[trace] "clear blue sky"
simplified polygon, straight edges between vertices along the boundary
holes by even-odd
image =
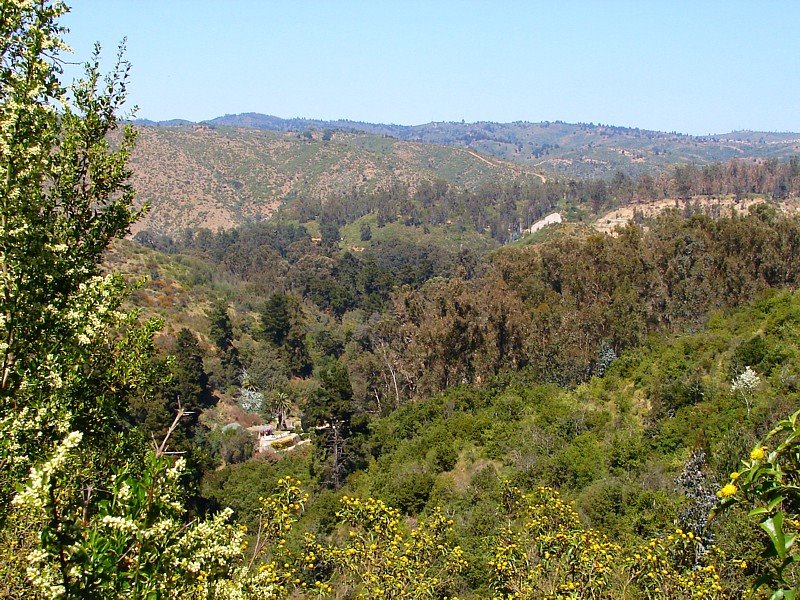
[[[228,113],[258,112],[280,116],[417,124],[441,120],[542,121],[593,122],[696,134],[719,133],[740,129],[800,132],[800,0],[740,1],[655,1],[457,1],[151,0],[72,0],[73,10],[63,22],[72,30],[67,38],[80,61],[88,58],[93,41],[100,41],[110,59],[121,37],[128,36],[128,59],[133,63],[131,101],[139,106],[139,118],[203,120]]]

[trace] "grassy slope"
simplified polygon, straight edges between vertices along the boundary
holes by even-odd
[[[104,258],[104,266],[109,270],[123,275],[132,283],[137,282],[138,286],[133,291],[129,300],[130,305],[138,307],[145,317],[157,317],[164,320],[164,327],[159,337],[168,339],[185,326],[200,335],[206,350],[210,350],[212,345],[207,338],[209,325],[207,315],[218,298],[240,298],[248,293],[243,283],[198,259],[183,255],[168,255],[130,241],[119,240],[109,249]]]
[[[432,226],[425,228],[405,225],[399,222],[388,223],[383,227],[377,227],[377,217],[373,214],[369,214],[342,228],[340,245],[342,249],[359,252],[373,244],[393,240],[405,241],[427,246],[436,246],[449,251],[457,252],[462,249],[469,249],[481,254],[496,247],[497,243],[487,236],[474,231],[467,230],[463,231],[453,225]],[[365,223],[369,225],[373,236],[369,241],[362,241],[360,234],[361,226]]]

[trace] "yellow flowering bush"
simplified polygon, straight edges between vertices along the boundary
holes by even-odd
[[[493,541],[494,554],[489,563],[493,576],[493,585],[498,599],[561,597],[606,597],[614,579],[615,563],[622,549],[597,532],[585,529],[573,507],[561,498],[557,491],[550,488],[539,488],[533,494],[523,495],[520,490],[507,484],[504,493],[504,503],[510,523],[501,530],[499,538]]]
[[[268,600],[287,597],[297,587],[302,587],[297,568],[293,566],[294,560],[286,550],[286,538],[302,510],[308,496],[300,487],[300,482],[289,477],[277,480],[273,493],[269,497],[260,499],[259,522],[249,559],[245,559],[244,548],[239,549],[238,564],[228,577],[207,580],[198,598],[207,598],[213,591],[213,598],[220,600],[242,600],[253,598]]]
[[[720,574],[721,566],[726,560],[719,548],[711,547],[708,552],[698,553],[697,548],[699,541],[693,533],[677,529],[674,533],[669,535],[664,539],[652,539],[642,547],[626,551],[624,558],[624,563],[627,579],[638,587],[646,598],[664,598],[711,599],[720,598],[723,590]]]
[[[679,530],[665,539],[651,540],[641,547],[623,547],[609,540],[601,533],[584,527],[575,509],[552,488],[540,488],[533,493],[525,495],[518,489],[506,484],[504,503],[508,522],[491,545],[493,553],[489,563],[492,573],[492,583],[496,600],[552,598],[622,598],[629,597],[707,599],[719,598],[722,591],[718,566],[725,558],[714,548],[703,554],[699,564],[696,559],[698,541],[693,534]]]
[[[619,555],[620,547],[609,542],[600,534],[582,527],[578,515],[570,504],[562,499],[556,490],[549,488],[540,488],[530,495],[523,495],[519,489],[507,484],[504,491],[504,503],[509,523],[492,543],[494,554],[489,562],[492,573],[492,582],[498,599],[553,597],[570,597],[589,591],[592,595],[585,597],[601,597],[608,588],[612,576],[615,557]]]
[[[717,493],[721,500],[718,512],[734,506],[739,506],[749,510],[749,516],[757,521],[767,540],[764,556],[773,561],[765,564],[767,570],[755,584],[763,584],[772,589],[772,598],[793,598],[800,587],[800,574],[796,571],[800,560],[800,551],[795,543],[800,529],[800,434],[800,410],[780,422],[768,433],[765,439],[750,452],[749,460],[743,460],[741,470],[731,475],[731,481]]]
[[[340,541],[328,544],[307,540],[305,566],[309,575],[316,580],[329,576],[328,589],[348,590],[358,598],[416,599],[439,597],[447,593],[458,575],[466,565],[461,548],[450,541],[452,522],[437,509],[414,528],[407,530],[398,510],[390,507],[380,500],[346,497],[342,498],[342,507],[338,514],[340,521]]]

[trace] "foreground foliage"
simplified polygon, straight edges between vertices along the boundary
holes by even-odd
[[[654,539],[637,546],[625,547],[613,542],[597,531],[583,527],[577,512],[552,489],[540,488],[530,495],[523,495],[518,488],[507,486],[504,495],[504,502],[509,525],[502,528],[499,538],[494,542],[495,554],[490,564],[493,571],[493,586],[501,599],[523,599],[560,597],[575,598],[620,598],[633,597],[656,598],[718,598],[723,592],[719,573],[724,566],[724,556],[714,547],[697,556],[698,538],[679,529],[665,538]]]
[[[117,112],[125,100],[128,65],[120,57],[105,80],[99,74],[99,50],[87,66],[85,78],[68,91],[59,83],[59,53],[64,50],[58,18],[68,9],[60,2],[5,2],[0,13],[1,52],[0,170],[3,186],[0,198],[0,327],[2,366],[0,377],[0,520],[3,544],[2,584],[4,597],[86,598],[183,596],[201,568],[220,569],[239,549],[242,536],[225,523],[230,514],[224,512],[201,524],[185,521],[180,462],[168,458],[165,444],[146,452],[142,436],[130,426],[129,401],[152,386],[152,337],[158,322],[139,322],[136,314],[121,310],[126,291],[120,276],[99,274],[101,254],[111,240],[124,234],[137,216],[126,164],[135,136],[127,127],[114,149],[107,138],[117,127]]]
[[[800,452],[797,447],[800,436],[800,410],[786,419],[780,421],[760,443],[753,448],[748,459],[743,461],[740,470],[731,473],[730,480],[717,494],[724,500],[718,509],[723,511],[737,506],[749,508],[749,517],[755,519],[766,534],[764,556],[772,559],[758,581],[774,589],[772,599],[796,598],[800,583],[797,564],[800,560],[800,551],[795,544],[800,528]]]

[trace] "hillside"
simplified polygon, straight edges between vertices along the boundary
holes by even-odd
[[[348,530],[336,525],[348,497],[374,498],[410,522],[431,517],[439,506],[450,518],[446,536],[463,551],[464,569],[442,584],[461,598],[487,598],[507,581],[494,565],[518,527],[521,545],[533,548],[542,535],[525,516],[507,511],[509,490],[541,495],[544,506],[567,500],[570,522],[566,546],[545,546],[556,557],[577,556],[585,540],[614,540],[613,577],[587,582],[595,597],[630,598],[628,585],[645,586],[637,558],[658,543],[671,553],[670,536],[688,530],[700,541],[685,546],[692,553],[713,541],[721,550],[707,555],[706,570],[665,558],[655,597],[679,598],[674,589],[693,589],[702,583],[686,583],[693,573],[713,573],[714,592],[702,598],[740,598],[769,562],[758,557],[758,527],[735,513],[716,518],[707,531],[705,512],[720,488],[769,428],[796,405],[799,303],[796,287],[797,220],[768,205],[715,220],[672,212],[615,237],[562,228],[545,231],[550,238],[528,248],[509,247],[477,258],[476,265],[442,265],[414,281],[400,281],[399,258],[420,264],[411,247],[380,255],[380,243],[353,254],[315,244],[307,233],[292,231],[293,225],[260,225],[208,238],[189,255],[164,255],[129,242],[118,243],[105,259],[113,269],[151,278],[131,299],[147,314],[163,316],[170,324],[158,343],[178,353],[182,326],[191,329],[199,347],[197,363],[221,400],[203,413],[195,436],[215,457],[197,483],[204,503],[233,508],[237,522],[257,530],[260,497],[270,496],[283,476],[292,475],[310,496],[286,546],[293,553],[308,532],[315,538],[314,556]],[[249,435],[238,426],[273,419],[272,404],[246,410],[238,375],[245,370],[263,390],[280,390],[291,402],[292,417],[302,413],[306,444],[294,451],[269,451],[252,459]],[[531,585],[570,585],[573,564],[534,559],[532,564],[547,566],[548,580],[530,576]],[[218,298],[231,330],[227,360],[213,331]],[[325,423],[337,418],[345,441],[342,462],[337,464]],[[757,374],[757,384],[746,394],[737,392],[730,383],[748,369]],[[241,279],[227,271],[250,259]],[[527,574],[525,558],[513,558]],[[319,577],[312,564],[304,576]],[[225,368],[235,355],[236,372]]]
[[[472,151],[444,146],[403,141],[378,135],[350,132],[302,134],[203,126],[140,127],[137,146],[132,156],[133,182],[140,201],[150,202],[153,208],[145,218],[136,223],[134,232],[147,229],[159,232],[173,232],[188,227],[229,228],[243,223],[267,218],[289,197],[325,198],[354,190],[371,191],[403,183],[413,189],[419,181],[441,179],[460,188],[472,189],[489,182],[504,183],[534,173],[529,167],[483,157]]]
[[[700,598],[740,598],[769,562],[758,557],[758,527],[738,514],[725,514],[705,530],[704,501],[686,482],[693,465],[700,465],[694,476],[712,492],[720,488],[774,422],[792,410],[797,401],[797,329],[800,318],[800,299],[796,292],[767,290],[763,278],[781,264],[778,240],[796,241],[796,222],[762,213],[712,220],[668,215],[660,227],[619,238],[580,235],[553,239],[537,248],[503,250],[491,257],[497,276],[475,294],[455,280],[435,279],[396,306],[421,322],[401,324],[403,339],[396,340],[362,309],[352,308],[338,321],[315,309],[313,295],[303,294],[303,332],[320,384],[295,377],[280,383],[308,414],[329,406],[329,373],[338,366],[347,399],[349,479],[336,491],[324,486],[325,429],[315,430],[304,449],[246,460],[247,455],[205,472],[200,487],[208,502],[233,508],[238,521],[256,531],[259,499],[272,493],[281,477],[292,474],[311,495],[287,545],[293,552],[308,531],[321,541],[336,540],[337,513],[347,497],[374,498],[399,511],[400,519],[424,519],[440,508],[452,518],[447,537],[462,548],[467,569],[446,583],[461,598],[488,598],[501,582],[492,560],[503,549],[508,522],[524,532],[535,531],[524,518],[505,514],[508,483],[530,494],[542,493],[540,485],[556,488],[574,511],[567,550],[547,548],[559,558],[581,548],[583,530],[594,539],[613,539],[622,560],[612,566],[626,576],[639,571],[635,557],[655,542],[666,543],[678,528],[722,549],[707,556],[724,591]],[[150,275],[152,281],[133,298],[148,313],[167,317],[171,332],[184,325],[196,331],[211,381],[223,382],[222,362],[209,334],[213,297],[227,295],[235,344],[249,373],[260,369],[274,379],[279,353],[263,335],[265,294],[255,294],[255,281],[277,285],[274,276],[252,274],[249,284],[224,274],[222,266],[182,255],[167,256],[123,241],[106,258],[118,270]],[[531,364],[465,380],[491,353],[485,345],[473,354],[468,346],[492,338],[492,322],[502,316],[561,330],[574,326]],[[404,378],[411,371],[401,355],[411,339],[411,352],[421,350],[416,342],[447,344],[433,351],[442,359],[425,358],[425,369],[436,375],[449,368],[455,381],[395,406],[394,393],[380,372],[390,359]],[[543,376],[542,365],[553,363],[554,375],[568,372],[563,355],[602,339],[612,342],[600,358],[571,385],[557,385],[558,376]],[[638,342],[615,344],[613,336],[629,334],[644,309],[667,319],[683,320],[687,307],[700,313],[674,330],[658,325]],[[229,395],[201,420],[208,425],[249,418]],[[663,265],[664,271],[638,289],[663,281],[663,299],[652,301],[629,287]],[[731,381],[749,366],[758,374],[758,386],[746,397],[731,388]],[[616,577],[590,583],[601,598],[629,598]],[[667,585],[679,572],[696,572],[665,561],[659,597],[677,598]],[[711,294],[733,273],[742,277],[730,291],[739,295],[732,302]],[[535,259],[540,253],[552,280],[542,282],[548,303],[540,302],[533,287],[542,277]],[[546,563],[555,582],[572,582],[569,564]],[[768,256],[762,248],[773,248],[768,263],[750,273],[745,266],[755,264],[744,240],[755,245],[753,255]],[[309,253],[284,271],[294,278],[316,250],[304,237]],[[515,332],[512,322],[494,325],[511,336],[504,357],[512,358]],[[515,318],[502,296],[526,294]],[[357,257],[349,257],[350,269],[375,269]],[[550,335],[542,330],[528,332],[538,344]],[[653,258],[638,236],[665,255]],[[595,327],[591,320],[614,313],[604,326]],[[687,256],[704,267],[687,273]],[[796,274],[793,255],[781,270]],[[533,548],[537,537],[528,532],[523,544]],[[344,261],[332,268],[344,282]],[[715,279],[712,263],[729,272]],[[219,426],[207,435],[216,440],[225,430]],[[672,277],[689,278],[681,291]],[[314,395],[319,384],[326,393]]]
[[[741,131],[709,136],[695,136],[597,124],[553,122],[474,123],[436,122],[413,126],[367,123],[343,120],[287,119],[255,113],[246,113],[238,115],[227,115],[206,121],[207,125],[249,128],[282,132],[325,131],[360,131],[378,135],[388,135],[400,140],[449,145],[524,165],[576,177],[609,176],[620,170],[631,176],[643,173],[656,174],[671,164],[690,163],[701,165],[733,158],[785,158],[800,152],[800,134]]]

